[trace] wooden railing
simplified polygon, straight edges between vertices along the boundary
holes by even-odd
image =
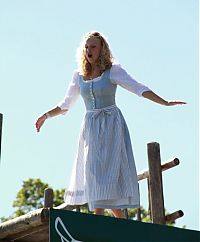
[[[148,161],[149,169],[138,174],[138,181],[140,181],[147,178],[149,204],[150,214],[150,215],[152,223],[161,224],[165,224],[171,222],[172,222],[176,219],[181,217],[184,215],[183,211],[179,210],[173,213],[166,216],[165,215],[164,198],[163,191],[162,172],[174,167],[180,164],[180,162],[178,158],[176,158],[170,161],[161,164],[160,147],[159,143],[155,142],[152,142],[147,144]],[[138,216],[138,220],[140,220],[140,216]]]

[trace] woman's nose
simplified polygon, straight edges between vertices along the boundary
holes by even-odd
[[[91,48],[89,46],[87,49],[87,53],[90,54],[91,52]]]

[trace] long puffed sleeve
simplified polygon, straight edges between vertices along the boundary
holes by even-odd
[[[73,74],[72,80],[68,87],[68,88],[64,97],[62,101],[58,103],[58,105],[57,106],[61,108],[63,110],[68,110],[73,106],[77,99],[80,93],[79,82],[79,74],[76,70]]]
[[[139,96],[142,96],[142,93],[146,91],[151,91],[149,88],[141,83],[138,82],[132,77],[118,64],[114,64],[111,68],[110,74],[110,78],[113,84],[115,84],[119,85],[128,90],[131,92],[132,92]]]

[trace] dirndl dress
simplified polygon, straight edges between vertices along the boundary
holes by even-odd
[[[113,67],[112,65],[111,69],[106,70],[97,81],[85,81],[77,71],[74,75],[73,80],[69,87],[66,95],[64,99],[58,106],[64,109],[71,103],[70,96],[76,96],[80,93],[85,103],[86,109],[81,128],[79,139],[77,152],[72,172],[70,183],[66,190],[64,199],[66,204],[73,205],[79,205],[87,203],[91,212],[96,208],[105,208],[109,209],[120,208],[134,208],[139,207],[140,202],[139,189],[135,164],[129,132],[123,116],[120,110],[115,103],[115,96],[117,84],[111,76],[111,71],[120,68],[124,71],[121,67]],[[131,85],[134,86],[134,90],[140,86],[141,92],[149,90],[148,88],[131,78]],[[130,83],[128,89],[130,89]]]

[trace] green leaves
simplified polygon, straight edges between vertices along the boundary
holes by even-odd
[[[17,209],[15,211],[12,216],[13,217],[17,217],[25,214],[36,209],[42,208],[44,205],[44,190],[49,187],[50,187],[48,183],[46,183],[42,182],[38,177],[37,179],[29,178],[28,180],[24,181],[23,182],[22,187],[18,193],[17,194],[16,198],[13,203],[13,207]],[[61,189],[59,190],[54,190],[54,206],[58,206],[64,202],[63,200],[65,189]],[[6,218],[1,218],[2,222],[6,220]]]
[[[22,189],[17,193],[17,195],[16,199],[13,203],[13,207],[17,208],[17,210],[15,212],[16,216],[22,215],[31,211],[35,209],[41,208],[43,207],[44,197],[44,189],[50,186],[46,183],[44,183],[39,179],[33,179],[31,178],[26,181],[23,181]]]

